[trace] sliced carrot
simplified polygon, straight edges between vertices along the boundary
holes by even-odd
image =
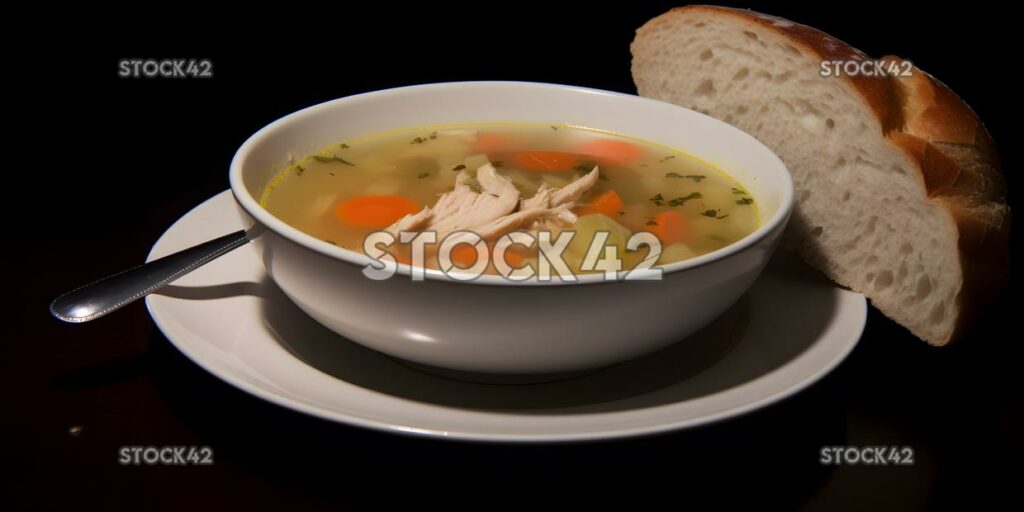
[[[564,170],[574,167],[580,164],[578,157],[571,153],[552,151],[528,151],[517,154],[514,159],[514,165],[519,168],[537,172]]]
[[[516,268],[521,268],[525,262],[527,255],[522,251],[513,247],[509,247],[504,253],[504,261],[510,266]]]
[[[366,228],[382,228],[387,227],[408,214],[415,213],[422,208],[417,202],[403,196],[387,195],[365,195],[342,201],[337,204],[334,211],[336,217],[341,221],[353,227]]]
[[[511,145],[509,137],[498,133],[485,133],[479,136],[473,150],[476,153],[484,153],[501,151],[506,149]]]
[[[620,165],[628,164],[638,159],[643,156],[644,151],[640,146],[621,140],[602,138],[596,138],[583,143],[580,149],[581,153],[594,156],[600,161],[607,164]]]
[[[648,226],[649,231],[659,238],[664,245],[681,242],[688,242],[692,235],[692,228],[690,222],[686,217],[674,211],[665,211],[654,216],[652,220],[657,225]]]
[[[454,247],[450,253],[451,260],[459,266],[463,268],[467,268],[471,267],[476,263],[478,255],[474,246],[466,243],[462,243]]]
[[[615,216],[624,210],[624,205],[621,199],[614,190],[609,190],[597,196],[593,201],[583,205],[580,210],[581,215],[600,213],[610,216]]]

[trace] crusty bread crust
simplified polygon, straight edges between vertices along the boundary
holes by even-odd
[[[963,280],[956,301],[959,312],[956,327],[947,339],[929,339],[930,344],[942,345],[962,337],[1005,284],[1009,265],[1008,244],[1010,212],[1006,202],[1006,185],[993,141],[983,124],[971,108],[946,86],[914,66],[912,76],[842,76],[854,87],[877,118],[887,141],[906,154],[916,167],[929,199],[941,205],[957,228],[960,266]],[[868,56],[843,42],[816,29],[780,18],[751,11],[714,6],[696,5],[676,8],[649,21],[637,31],[632,50],[635,56],[644,33],[675,22],[675,18],[699,12],[741,18],[782,35],[793,45],[812,52],[827,61],[867,60]],[[883,61],[903,62],[898,57],[886,56]]]

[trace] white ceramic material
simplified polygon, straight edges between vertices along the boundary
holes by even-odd
[[[729,307],[751,286],[771,255],[793,207],[793,185],[787,169],[774,153],[749,135],[725,123],[681,107],[635,96],[568,86],[520,82],[463,82],[413,86],[352,96],[310,107],[271,123],[247,140],[236,153],[230,171],[231,188],[246,224],[256,223],[255,244],[270,277],[303,311],[332,330],[376,350],[419,363],[464,371],[505,373],[550,373],[591,369],[623,361],[663,348],[705,326]],[[490,275],[471,282],[456,281],[437,271],[428,271],[427,281],[411,281],[407,265],[400,265],[399,275],[384,281],[371,281],[360,272],[369,260],[362,254],[332,245],[286,225],[259,206],[258,199],[265,184],[293,156],[302,156],[334,143],[394,129],[434,124],[487,121],[578,125],[617,132],[684,150],[727,171],[754,195],[764,224],[748,237],[716,252],[666,266],[661,282],[605,282],[602,275],[583,275],[577,283],[512,282]]]
[[[866,307],[865,297],[838,287],[780,251],[746,295],[711,325],[664,350],[575,379],[540,384],[518,385],[477,384],[436,377],[334,334],[305,315],[268,279],[256,248],[248,245],[215,260],[145,299],[156,324],[174,345],[197,364],[240,389],[277,404],[334,421],[392,432],[440,438],[519,442],[594,440],[658,432],[698,425],[740,414],[776,402],[815,382],[843,360],[856,343],[864,326]],[[241,227],[231,195],[227,191],[194,209],[171,227],[154,246],[147,259],[151,260]]]

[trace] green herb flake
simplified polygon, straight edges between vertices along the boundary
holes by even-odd
[[[669,206],[674,207],[685,205],[685,203],[693,199],[698,199],[702,198],[702,194],[699,192],[694,192],[685,196],[677,197],[669,201]]]
[[[339,145],[340,149],[348,149],[350,146],[346,143],[342,143]]]
[[[676,155],[670,155],[663,158],[658,161],[660,163],[664,163],[672,159],[676,158]]]
[[[749,197],[745,197],[737,200],[736,203],[738,205],[749,205],[753,203],[753,199]]]
[[[651,201],[656,205],[659,206],[663,205],[664,201],[664,199],[661,193],[658,193],[658,194],[648,199]]]
[[[706,176],[702,175],[687,175],[683,178],[692,179],[695,183],[699,183],[703,180],[706,179]]]
[[[652,219],[645,223],[645,225],[650,226],[658,226],[659,224],[655,221]]]
[[[319,155],[314,155],[313,158],[317,161],[323,163],[328,163],[335,162],[350,166],[356,165],[346,160],[335,155],[328,157],[323,156]]]
[[[436,139],[437,137],[437,131],[436,131],[429,133],[429,139],[432,140]]]
[[[669,172],[665,174],[666,179],[667,178],[677,178],[681,179],[685,177],[684,176],[678,173],[674,172]]]
[[[704,211],[701,215],[711,218],[718,219],[723,219],[728,217],[728,214],[720,216],[718,214],[718,210],[711,209]]]
[[[417,175],[418,180],[419,179],[423,179],[431,175],[430,174],[429,172],[424,172]]]
[[[553,125],[550,125],[551,129],[557,131],[559,128],[557,126]]]
[[[409,143],[412,144],[421,144],[429,140],[423,137],[417,136]]]
[[[300,165],[296,165],[295,168],[295,173],[297,176],[301,176],[305,171],[305,169]]]
[[[747,193],[747,192],[739,188],[733,187],[732,186],[731,190],[733,194],[742,195],[748,194]]]

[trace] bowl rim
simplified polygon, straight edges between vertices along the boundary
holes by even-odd
[[[245,187],[242,174],[244,162],[253,149],[275,132],[325,109],[360,101],[370,97],[397,95],[447,88],[502,87],[512,86],[537,90],[561,90],[575,93],[594,94],[636,102],[657,104],[659,108],[686,110],[708,123],[715,124],[765,154],[770,165],[764,166],[779,172],[781,179],[781,197],[779,206],[772,216],[755,230],[739,240],[717,250],[692,258],[656,267],[662,269],[662,276],[708,265],[752,248],[787,222],[794,207],[794,183],[789,169],[777,154],[753,136],[732,125],[702,113],[674,104],[636,95],[587,87],[545,82],[496,80],[492,81],[457,81],[428,83],[389,88],[360,93],[326,101],[303,108],[279,118],[265,126],[246,139],[235,153],[230,163],[229,178],[230,188],[237,203],[259,224],[294,243],[325,256],[363,268],[370,264],[371,258],[357,251],[335,245],[317,238],[289,225],[263,208]],[[535,276],[525,280],[514,281],[499,275],[485,274],[470,280],[456,279],[440,270],[416,268],[425,279],[472,285],[535,286],[552,286],[623,282],[628,271],[618,271],[616,280],[605,279],[603,273],[577,274],[574,281],[565,281],[556,277],[548,281],[541,281]],[[401,277],[409,278],[414,268],[409,264],[384,262],[388,269],[396,272],[390,279]]]

